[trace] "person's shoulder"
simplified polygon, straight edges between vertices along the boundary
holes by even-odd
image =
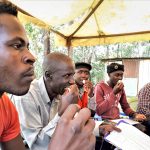
[[[95,85],[98,86],[102,86],[106,85],[106,84],[103,80],[99,82]]]
[[[0,120],[1,118],[1,123],[4,127],[2,133],[3,131],[3,134],[1,138],[1,141],[6,142],[4,141],[8,141],[14,139],[18,134],[19,136],[20,131],[20,127],[18,115],[17,111],[15,107],[7,95],[8,94],[3,94],[2,98],[1,96],[0,104],[2,109],[0,111],[1,111],[0,113],[2,114]]]
[[[144,87],[140,89],[139,93],[141,93],[150,92],[150,83],[146,83],[148,84],[144,85]]]
[[[5,110],[11,112],[17,111],[16,110],[16,109],[14,105],[6,93],[4,94],[3,94],[0,101],[2,102],[0,103],[2,106],[4,112]]]
[[[144,86],[144,87],[150,90],[150,82],[148,83]]]
[[[10,99],[6,93],[4,93],[1,98],[1,103],[3,103],[3,105],[11,107],[13,105]]]
[[[101,90],[106,89],[107,85],[104,81],[100,81],[100,82],[96,84],[95,88],[95,92],[96,90],[100,90],[101,88]]]

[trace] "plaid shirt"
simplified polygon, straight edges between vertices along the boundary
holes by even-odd
[[[137,112],[142,114],[147,115],[149,116],[150,114],[150,83],[147,84],[139,91],[138,96],[138,103]]]

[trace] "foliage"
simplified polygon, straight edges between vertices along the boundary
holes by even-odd
[[[87,62],[91,64],[93,68],[91,72],[91,78],[94,84],[95,84],[104,78],[105,65],[102,61],[102,59],[107,58],[119,58],[126,57],[130,58],[137,57],[150,57],[150,41],[144,41],[142,42],[124,43],[120,43],[109,45],[101,45],[93,46],[77,47],[73,48],[72,59],[76,62],[78,61]],[[26,24],[25,26],[30,42],[30,49],[32,53],[36,56],[37,60],[37,61],[35,65],[35,71],[38,79],[42,74],[42,62],[44,54],[44,44],[45,34],[46,34],[45,30],[38,27],[32,24]],[[55,46],[55,42],[53,37],[53,33],[50,32],[50,48],[51,52],[56,51],[62,52],[63,53],[68,54],[67,48]]]
[[[138,98],[134,96],[129,96],[128,95],[127,100],[131,108],[132,108],[135,112],[137,108]]]
[[[29,40],[30,44],[29,49],[30,47],[30,50],[36,58],[35,69],[35,73],[37,78],[39,78],[42,74],[42,63],[44,52],[44,48],[43,41],[44,43],[43,39],[44,35],[44,30],[43,30],[40,28],[32,24],[26,24],[25,27]]]

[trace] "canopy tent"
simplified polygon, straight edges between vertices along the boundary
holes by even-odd
[[[77,46],[90,46],[104,44],[110,44],[120,42],[130,42],[137,41],[150,40],[150,11],[149,7],[150,5],[150,1],[146,0],[85,0],[11,0],[14,4],[18,6],[20,11],[19,16],[22,22],[32,22],[40,26],[51,30],[56,33],[55,37],[58,45]]]

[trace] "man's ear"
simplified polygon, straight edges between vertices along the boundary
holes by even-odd
[[[51,79],[52,79],[52,74],[47,71],[45,72],[45,76],[48,80],[48,78]]]

